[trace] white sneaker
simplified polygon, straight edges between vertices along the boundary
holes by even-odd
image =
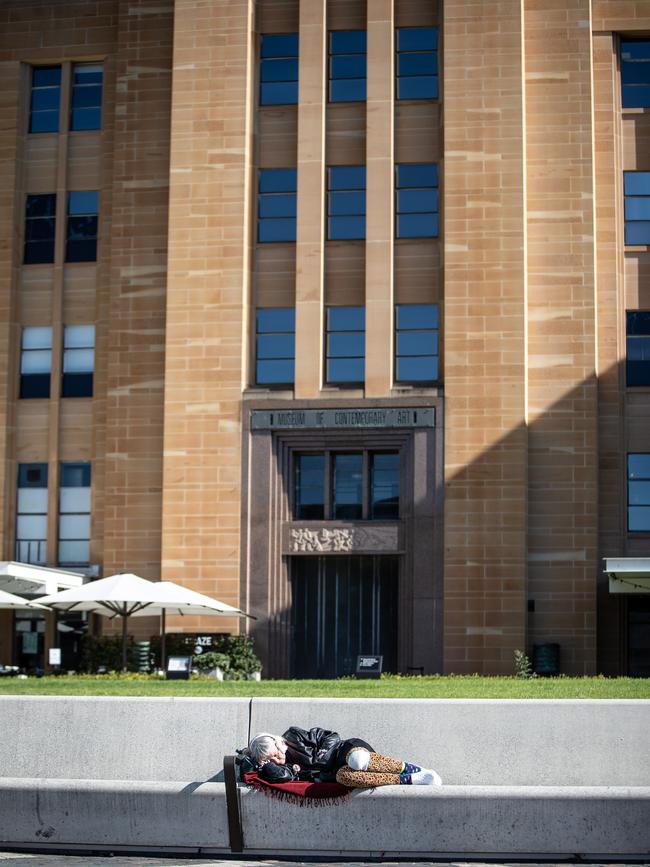
[[[423,768],[422,770],[411,775],[411,779],[412,785],[427,785],[442,786],[442,781],[439,775],[433,770]]]

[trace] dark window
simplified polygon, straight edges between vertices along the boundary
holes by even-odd
[[[18,470],[15,551],[15,558],[20,562],[35,564],[45,564],[47,557],[48,467],[47,463],[33,463],[31,464],[18,464]]]
[[[294,381],[295,353],[295,308],[258,308],[256,312],[256,369],[255,380],[258,385],[291,385]]]
[[[334,451],[296,454],[294,459],[293,498],[293,520],[397,520],[399,516],[400,478],[400,456],[398,452],[386,452],[362,450],[357,452],[342,452]]]
[[[296,169],[289,169],[263,169],[259,170],[258,221],[258,241],[262,243],[296,241],[296,192],[297,188]]]
[[[626,315],[626,378],[628,387],[641,386],[650,386],[650,311],[628,311]]]
[[[294,517],[298,520],[320,520],[324,519],[325,469],[325,456],[321,454],[301,454],[296,456],[294,478]]]
[[[60,92],[61,88],[61,66],[52,66],[50,67],[36,67],[32,68],[29,133],[57,132],[59,127]]]
[[[434,162],[426,164],[400,164],[396,166],[396,238],[438,237],[438,166]]]
[[[95,329],[93,325],[64,326],[64,339],[62,397],[88,397],[93,395],[93,384]]]
[[[628,454],[628,531],[633,532],[643,531],[650,532],[650,453],[642,454]]]
[[[60,467],[58,550],[58,561],[60,565],[81,565],[89,563],[90,556],[91,490],[91,463],[62,463]]]
[[[395,321],[396,369],[395,378],[397,382],[408,383],[434,382],[438,380],[439,373],[438,362],[439,351],[438,334],[438,305],[417,304],[415,305],[397,305]]]
[[[26,327],[22,329],[21,342],[20,398],[49,398],[50,394],[51,361],[52,353],[52,327]]]
[[[328,236],[329,240],[350,239],[365,239],[366,190],[366,171],[365,166],[338,166],[328,168]]]
[[[279,105],[298,104],[298,33],[286,34],[262,35],[261,40],[260,99],[260,105]]]
[[[68,196],[68,218],[67,225],[66,262],[84,262],[97,260],[98,213],[99,203],[99,194],[95,191],[86,191],[82,192],[70,192]]]
[[[56,194],[39,194],[37,195],[28,195],[26,199],[26,209],[24,255],[24,264],[54,263],[54,251],[56,203]]]
[[[401,28],[397,30],[396,89],[396,96],[398,100],[411,99],[438,99],[438,29],[433,27],[418,27],[416,28]]]
[[[399,494],[400,478],[399,453],[372,453],[370,457],[370,519],[391,520],[399,518]]]
[[[103,68],[101,64],[75,64],[73,68],[70,125],[70,130],[96,130],[101,129],[101,116],[103,77]]]
[[[643,245],[650,244],[650,172],[637,172],[629,171],[624,173],[625,217],[625,245]]]
[[[363,516],[363,454],[333,454],[333,477],[332,516],[334,520],[360,520]]]
[[[332,31],[329,35],[329,101],[334,102],[353,102],[366,100],[366,87],[367,41],[365,29],[354,31]]]
[[[365,307],[328,307],[327,315],[326,353],[327,357],[326,374],[328,384],[363,384],[365,377]]]
[[[623,108],[640,107],[650,107],[650,41],[626,41],[621,41],[621,68],[622,104]]]

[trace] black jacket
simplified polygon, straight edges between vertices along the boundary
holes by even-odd
[[[291,727],[282,735],[288,745],[285,765],[279,765],[269,762],[262,765],[258,775],[270,782],[280,783],[297,780],[314,781],[332,781],[338,769],[339,748],[343,743],[338,733],[315,727],[308,731],[297,727]],[[291,767],[295,764],[300,765],[300,771],[296,772]]]

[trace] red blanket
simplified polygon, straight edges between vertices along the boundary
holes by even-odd
[[[332,805],[348,799],[354,790],[335,782],[317,782],[301,781],[282,783],[272,783],[261,779],[255,770],[243,774],[244,783],[267,796],[302,806],[319,806]]]

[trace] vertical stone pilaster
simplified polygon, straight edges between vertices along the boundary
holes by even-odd
[[[456,0],[443,4],[443,42],[444,180],[443,201],[445,292],[444,338],[445,358],[445,671],[452,672],[511,673],[514,649],[525,645],[526,551],[526,257],[524,163],[522,12],[520,0],[496,0],[490,3]]]
[[[535,600],[535,612],[530,615],[530,643],[552,641],[560,643],[563,671],[579,674],[595,673],[595,620],[598,537],[598,474],[596,348],[595,252],[591,16],[591,0],[549,3],[545,0],[525,0],[526,129],[528,269],[529,509],[529,596]]]
[[[327,65],[326,0],[302,0],[300,7],[299,41],[300,45],[298,125],[298,188],[296,266],[296,351],[295,398],[317,397],[322,383],[323,335],[325,207],[325,120]]]
[[[251,160],[250,103],[252,98],[253,0],[202,0],[175,0],[171,130],[170,207],[165,353],[165,406],[162,575],[230,603],[239,604],[239,543],[241,483],[241,396],[244,379],[242,336],[246,332],[251,212],[250,177]],[[183,618],[182,623],[169,618],[169,628],[215,630],[214,618]],[[238,628],[239,620],[224,618],[218,624],[219,631]]]
[[[394,140],[394,17],[393,0],[369,0],[367,28],[368,38],[368,76],[366,138],[366,164],[367,182],[366,205],[366,371],[365,389],[367,397],[388,396],[392,384],[394,284],[393,256],[394,220],[394,173],[393,162]]]

